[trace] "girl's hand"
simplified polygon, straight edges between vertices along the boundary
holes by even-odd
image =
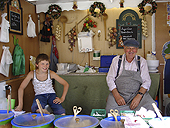
[[[64,100],[64,99],[57,97],[55,97],[57,98],[53,100],[53,103],[57,104],[61,104]]]

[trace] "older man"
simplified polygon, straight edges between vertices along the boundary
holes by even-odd
[[[116,56],[112,61],[108,74],[106,78],[109,89],[111,92],[108,97],[107,102],[106,108],[107,114],[111,109],[126,110],[138,110],[142,107],[144,107],[149,110],[154,110],[151,104],[155,102],[151,97],[148,92],[151,84],[151,81],[146,60],[142,57],[136,55],[137,52],[139,47],[139,42],[135,40],[126,40],[124,43],[124,52],[126,53],[120,56]]]

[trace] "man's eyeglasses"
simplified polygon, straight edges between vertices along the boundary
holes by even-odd
[[[131,50],[134,51],[138,49],[135,47],[126,47],[126,50],[131,51]]]

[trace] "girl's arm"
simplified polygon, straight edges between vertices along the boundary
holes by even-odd
[[[64,86],[63,93],[60,99],[61,99],[61,101],[62,103],[65,99],[66,95],[68,91],[69,85],[66,81],[57,75],[54,71],[50,71],[51,78],[53,78],[57,81]]]
[[[30,71],[26,77],[21,84],[18,90],[18,101],[19,101],[18,105],[15,110],[17,111],[21,111],[23,107],[23,100],[24,90],[27,86],[30,81],[33,77],[33,71]]]

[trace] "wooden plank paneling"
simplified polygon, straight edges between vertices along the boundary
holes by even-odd
[[[32,17],[32,19],[36,25],[36,34],[38,34],[38,21],[37,14],[35,12],[35,6],[23,0],[20,0],[21,6],[23,10],[23,35],[20,35],[12,33],[9,34],[9,39],[10,39],[9,43],[6,43],[0,42],[0,60],[3,52],[2,47],[4,45],[10,47],[9,49],[12,55],[13,55],[14,48],[13,39],[13,35],[16,35],[16,39],[17,37],[19,40],[19,44],[23,50],[25,55],[25,73],[26,75],[29,71],[29,59],[30,55],[35,56],[37,56],[39,53],[39,46],[38,37],[32,38],[28,37],[27,34],[27,28],[28,16],[31,15]],[[10,66],[9,77],[6,77],[1,74],[0,75],[0,81],[7,79],[18,77],[19,76],[13,76],[12,73],[12,63]],[[4,13],[7,12],[7,6],[4,11]],[[0,16],[0,23],[1,23],[1,19],[2,20]],[[0,14],[1,16],[2,12],[0,12]],[[6,19],[8,18],[7,16]]]
[[[13,76],[12,73],[12,63],[10,66],[9,77],[5,77],[4,75],[0,74],[0,82],[6,80],[7,80],[6,83],[12,86],[12,98],[17,100],[16,101],[15,106],[18,105],[18,89],[21,83],[25,77],[23,77],[17,78],[20,76],[26,76],[29,71],[29,59],[30,55],[34,56],[36,57],[39,53],[39,47],[38,36],[34,38],[29,38],[27,35],[27,28],[28,16],[31,15],[32,19],[36,25],[36,34],[38,34],[38,20],[36,12],[35,6],[29,3],[24,0],[20,0],[21,6],[23,10],[23,35],[21,35],[10,33],[9,36],[10,41],[7,43],[0,42],[0,59],[1,59],[3,51],[2,48],[3,45],[10,47],[9,49],[12,55],[13,55],[14,48],[13,39],[13,35],[16,35],[16,39],[17,37],[19,40],[19,44],[23,50],[25,55],[25,74],[24,74],[17,76]],[[24,92],[24,106],[23,110],[26,111],[31,111],[31,105],[34,97],[34,93],[32,83],[30,82],[26,88]],[[4,11],[5,12],[7,12],[7,6]],[[0,16],[0,18],[0,24],[2,20]],[[0,12],[0,14],[1,16],[2,12]],[[7,93],[8,95],[8,90]],[[10,80],[11,79],[13,80]]]

